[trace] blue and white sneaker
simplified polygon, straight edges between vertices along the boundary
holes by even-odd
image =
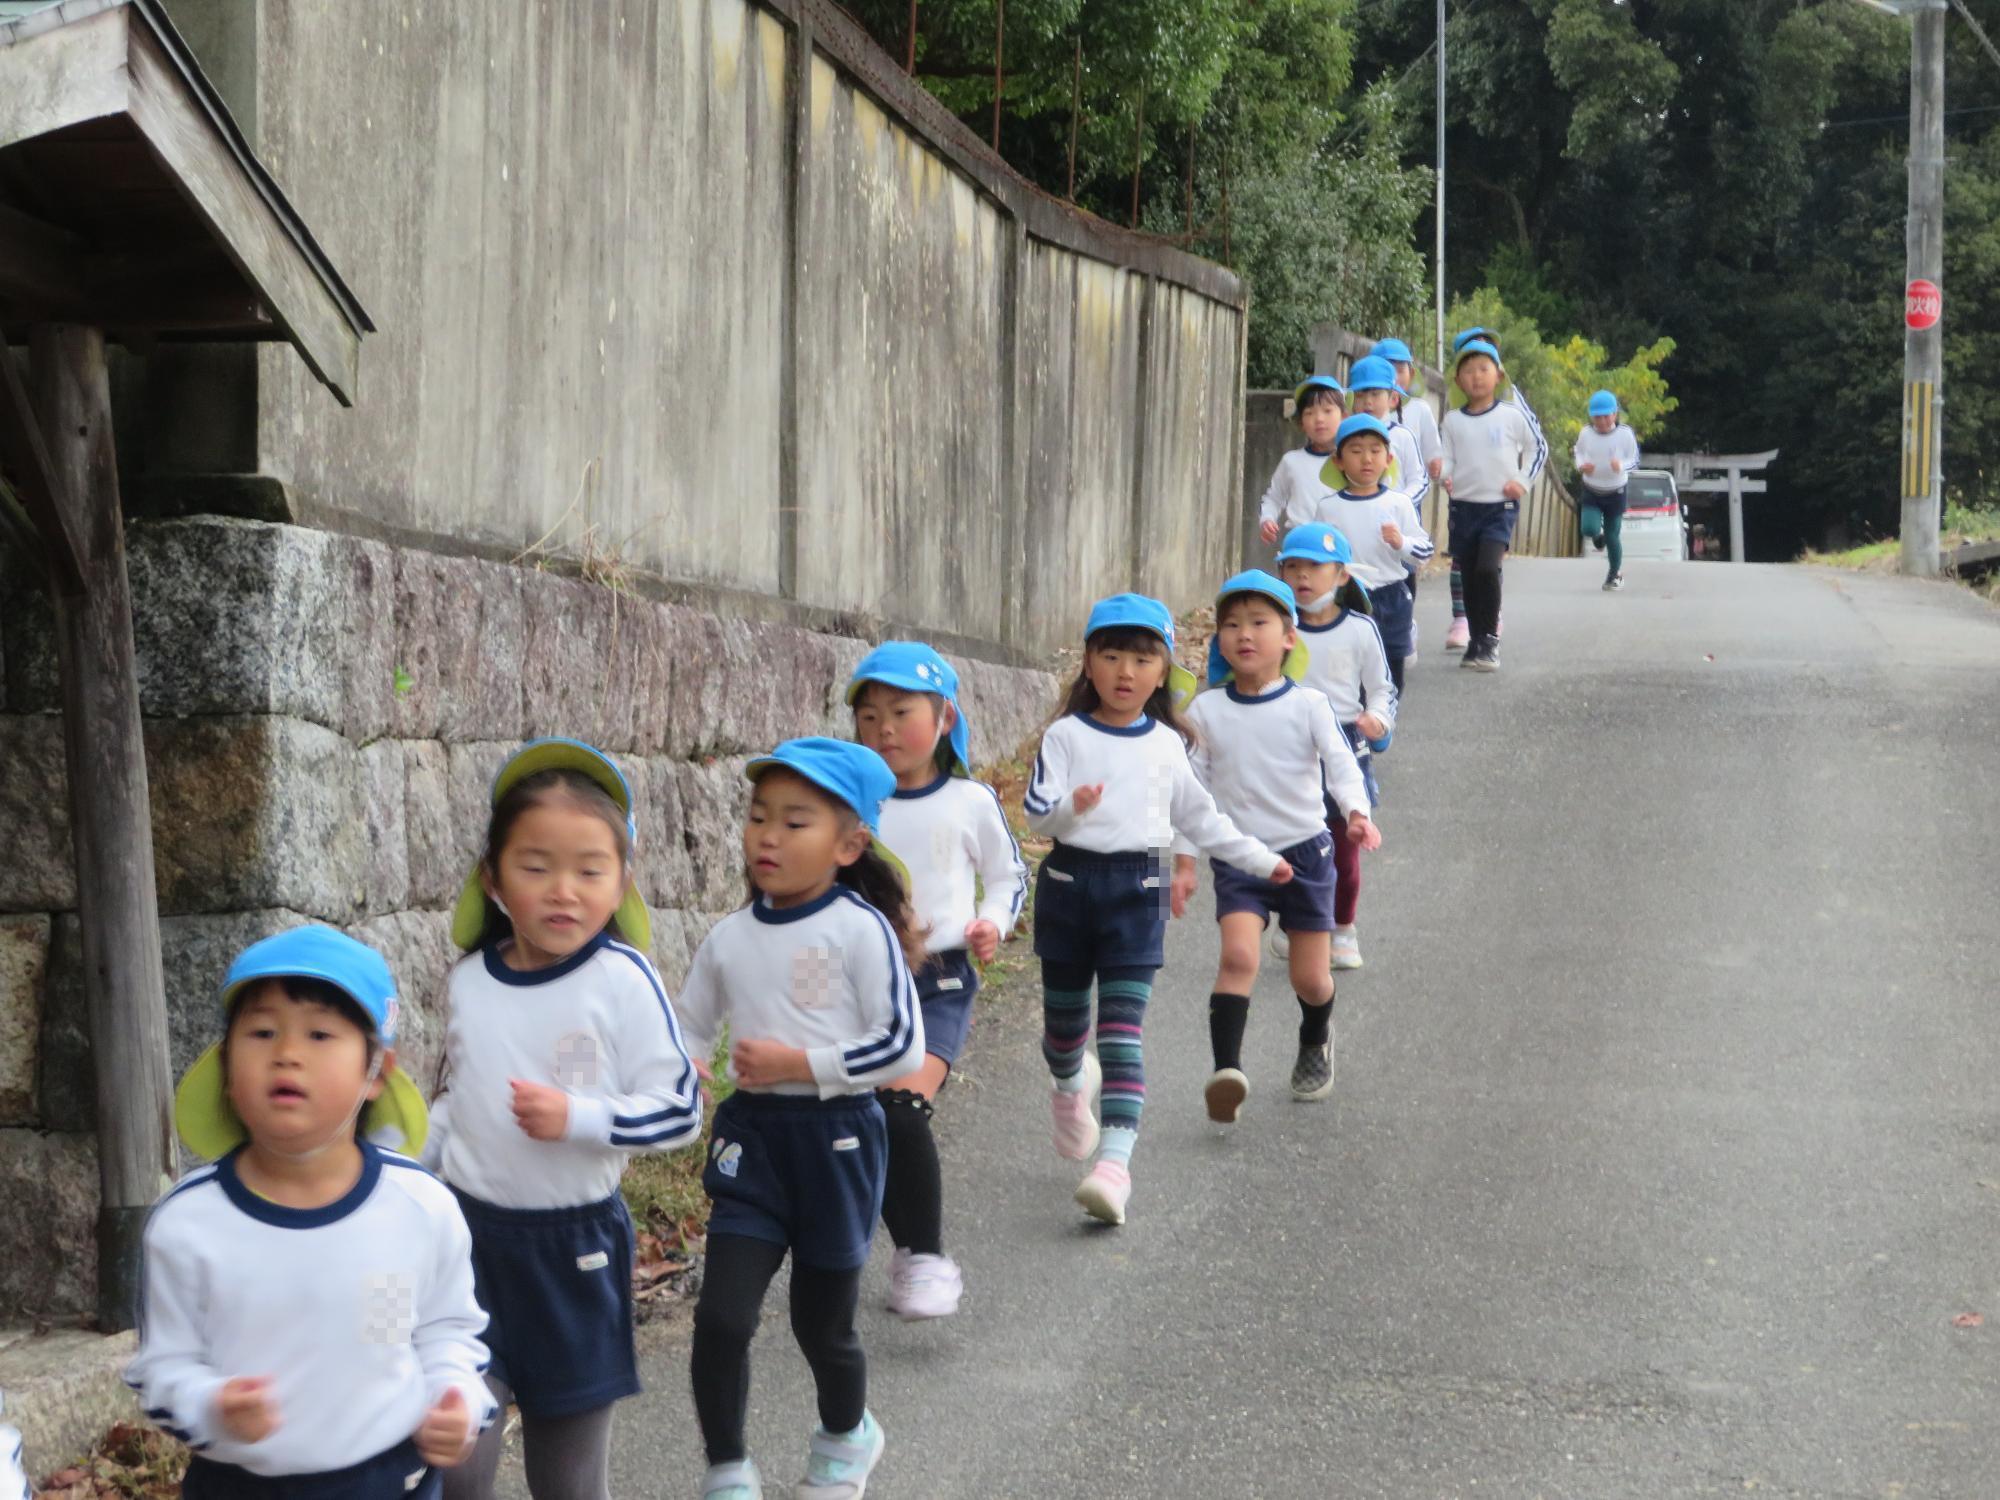
[[[760,1475],[753,1461],[745,1460],[713,1466],[708,1470],[700,1500],[764,1500]]]
[[[860,1426],[848,1434],[834,1435],[816,1427],[810,1441],[807,1476],[794,1489],[795,1500],[862,1500],[870,1474],[882,1455],[887,1439],[871,1413],[865,1412]]]

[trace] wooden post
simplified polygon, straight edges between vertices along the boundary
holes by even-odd
[[[98,1325],[105,1332],[133,1327],[137,1307],[141,1235],[149,1208],[174,1175],[169,1050],[145,759],[103,331],[94,326],[38,325],[31,332],[31,370],[46,447],[82,553],[84,592],[56,591],[57,642],[86,999],[94,1065],[100,1192],[98,1227]]]

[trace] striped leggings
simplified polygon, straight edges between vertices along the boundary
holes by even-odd
[[[1091,986],[1096,981],[1098,1058],[1103,1072],[1100,1117],[1104,1128],[1138,1130],[1145,1094],[1142,1048],[1143,1021],[1156,969],[1149,967],[1119,967],[1099,969],[1043,960],[1045,1032],[1042,1051],[1054,1078],[1072,1078],[1082,1067],[1085,1044],[1091,1028]]]

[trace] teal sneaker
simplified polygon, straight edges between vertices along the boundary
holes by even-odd
[[[740,1461],[712,1466],[707,1472],[700,1500],[764,1500],[759,1473],[754,1463],[746,1459]]]
[[[883,1454],[886,1440],[883,1431],[871,1414],[865,1411],[861,1425],[849,1434],[834,1435],[816,1427],[810,1441],[807,1477],[794,1488],[794,1500],[862,1500],[870,1474]]]

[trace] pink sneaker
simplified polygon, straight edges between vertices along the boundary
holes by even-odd
[[[1460,652],[1466,649],[1469,643],[1469,624],[1466,617],[1461,616],[1453,619],[1449,628],[1445,642],[1446,650]]]
[[[1504,631],[1504,612],[1497,616],[1494,631],[1494,640],[1500,639]]]
[[[1125,1221],[1125,1209],[1131,1192],[1131,1179],[1127,1166],[1114,1161],[1099,1160],[1076,1189],[1075,1200],[1091,1217],[1111,1225],[1122,1225]]]
[[[1074,1091],[1052,1090],[1053,1145],[1057,1155],[1070,1160],[1087,1160],[1096,1149],[1100,1136],[1099,1124],[1094,1115],[1092,1107],[1101,1085],[1101,1068],[1094,1054],[1085,1050],[1082,1067],[1083,1087]]]

